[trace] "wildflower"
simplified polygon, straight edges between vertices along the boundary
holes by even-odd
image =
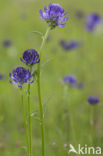
[[[67,51],[75,49],[81,46],[81,43],[76,41],[72,41],[68,43],[66,41],[62,40],[61,39],[60,44],[63,48],[63,49]]]
[[[70,75],[68,75],[63,78],[64,82],[70,84],[70,85],[72,88],[76,86],[77,80],[74,76]]]
[[[21,58],[20,58],[22,62],[27,64],[28,65],[33,65],[37,63],[39,63],[40,59],[39,60],[39,55],[35,49],[29,49],[25,51],[24,51],[23,55],[23,59]]]
[[[17,83],[19,88],[20,87],[21,87],[23,83],[29,83],[29,84],[33,82],[34,81],[30,81],[31,78],[33,77],[29,71],[29,70],[26,69],[22,67],[18,67],[12,71],[12,75],[11,72],[9,75],[12,80],[12,81],[9,82],[13,84]]]
[[[98,97],[94,96],[90,96],[88,99],[88,103],[94,105],[98,103],[99,103],[99,101]]]
[[[95,14],[90,14],[88,17],[86,26],[84,27],[89,31],[94,31],[97,25],[101,23],[101,21],[102,21],[100,16],[98,14],[94,13]]]
[[[64,12],[66,11],[58,4],[51,4],[51,2],[47,8],[46,7],[45,5],[44,9],[44,13],[41,9],[40,11],[40,15],[41,19],[46,21],[50,27],[52,29],[56,27],[56,26],[60,27],[64,27],[66,23],[66,22],[68,19],[67,14],[66,16],[67,12],[68,11]]]
[[[12,44],[11,40],[4,40],[3,42],[3,46],[6,47],[10,47]]]

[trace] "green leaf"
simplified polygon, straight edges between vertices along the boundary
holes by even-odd
[[[31,112],[31,117],[33,117],[37,115],[40,111],[38,110]]]
[[[43,33],[42,33],[38,31],[32,31],[32,33],[35,33],[43,37]]]
[[[41,123],[41,121],[40,117],[36,116],[36,117],[33,118]]]
[[[44,114],[45,114],[48,102],[54,94],[53,92],[46,100],[44,104],[43,105],[43,110]]]
[[[36,120],[40,122],[41,122],[40,117],[38,115],[40,111],[39,110],[35,110],[37,111],[33,111],[31,114],[31,117]]]
[[[26,151],[27,151],[27,147],[25,146],[20,147],[25,150]]]
[[[55,58],[50,58],[46,60],[41,66],[41,71],[45,66],[45,65],[54,59]]]

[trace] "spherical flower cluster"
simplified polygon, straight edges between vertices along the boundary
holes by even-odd
[[[29,71],[29,70],[26,69],[22,67],[18,67],[12,71],[12,75],[11,72],[9,75],[12,80],[12,81],[9,82],[13,84],[17,83],[19,88],[20,87],[21,87],[23,83],[30,83],[34,82],[29,80],[33,77]]]
[[[44,13],[41,9],[40,11],[40,15],[41,19],[46,21],[50,27],[52,29],[56,27],[56,26],[60,27],[64,27],[66,23],[66,22],[68,19],[67,14],[66,16],[67,12],[68,11],[65,12],[63,8],[58,4],[51,4],[51,2],[47,8],[46,7],[45,5],[44,9]]]
[[[94,105],[99,103],[99,101],[98,97],[94,96],[90,96],[88,99],[88,103],[92,105]]]
[[[77,41],[72,41],[68,43],[64,40],[61,40],[60,43],[61,47],[62,46],[64,50],[69,51],[77,48],[81,46],[81,43]]]
[[[94,31],[96,26],[102,22],[100,21],[102,21],[100,16],[98,14],[94,13],[95,14],[90,14],[88,17],[86,26],[84,27],[89,31]]]
[[[64,82],[70,84],[70,85],[72,88],[76,86],[77,80],[74,76],[70,75],[68,75],[63,78]]]
[[[29,49],[25,51],[24,51],[23,55],[23,59],[21,58],[20,58],[22,62],[27,64],[28,65],[32,65],[38,63],[39,63],[40,59],[39,60],[39,55],[35,49]]]

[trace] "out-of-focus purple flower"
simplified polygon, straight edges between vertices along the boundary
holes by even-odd
[[[95,14],[90,14],[88,17],[87,22],[85,26],[85,28],[89,31],[94,31],[97,25],[101,23],[102,19],[101,18],[98,14],[94,13]]]
[[[21,58],[20,58],[22,62],[27,64],[28,65],[33,65],[37,63],[39,63],[39,61],[40,61],[38,52],[34,49],[29,49],[25,51],[24,51],[23,55],[23,59]]]
[[[72,88],[76,86],[77,80],[74,76],[70,75],[68,75],[64,77],[63,80],[65,83],[70,84],[70,85]]]
[[[77,87],[80,89],[84,88],[84,84],[83,83],[79,83],[78,82]]]
[[[1,81],[4,77],[4,75],[0,74],[0,79]]]
[[[3,42],[3,46],[6,47],[8,47],[12,45],[12,44],[11,40],[4,40]]]
[[[98,104],[99,102],[99,98],[95,96],[90,96],[88,99],[88,103],[92,105]]]
[[[64,40],[62,40],[61,39],[60,44],[63,48],[64,50],[69,51],[77,48],[81,46],[82,44],[82,43],[75,41],[73,41],[69,42],[69,43]]]
[[[76,11],[76,16],[78,19],[82,19],[84,17],[84,13],[81,11]]]
[[[66,16],[67,12],[68,11],[64,12],[66,11],[58,4],[51,4],[51,2],[47,8],[45,5],[44,9],[44,13],[41,9],[40,11],[40,15],[41,19],[46,21],[50,27],[52,29],[56,27],[56,26],[60,27],[64,27],[66,23],[66,22],[68,19],[67,14]]]
[[[10,80],[10,83],[15,84],[17,83],[18,85],[18,87],[22,87],[23,82],[24,83],[28,83],[30,84],[34,81],[30,81],[30,79],[34,76],[30,74],[32,73],[28,72],[30,71],[28,70],[23,67],[18,67],[12,71],[12,75],[11,72],[9,75],[12,80],[11,82]]]

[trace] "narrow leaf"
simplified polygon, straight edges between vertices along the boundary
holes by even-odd
[[[53,58],[50,58],[46,60],[41,66],[41,71],[45,66],[46,64],[53,60]]]
[[[43,33],[42,33],[38,31],[32,31],[32,33],[37,33],[38,35],[43,36]]]

